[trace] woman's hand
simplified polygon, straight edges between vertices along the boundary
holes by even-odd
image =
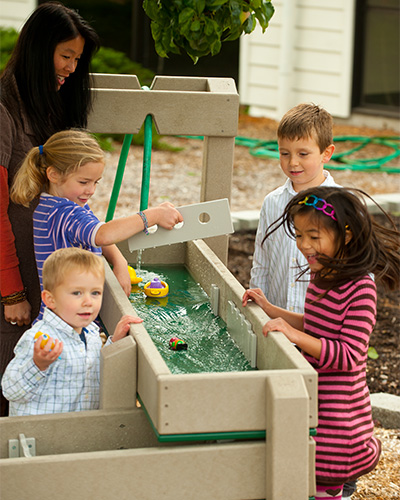
[[[53,363],[59,358],[63,350],[63,343],[58,340],[53,338],[49,336],[47,343],[41,349],[41,345],[43,338],[42,334],[36,341],[34,345],[33,361],[39,369],[39,370],[44,371]],[[54,346],[52,349],[51,347],[54,342]]]
[[[114,334],[112,337],[112,341],[115,342],[123,338],[128,334],[130,327],[131,324],[135,324],[142,323],[143,321],[144,320],[136,316],[128,315],[124,315],[118,323],[115,329]]]
[[[17,324],[18,326],[29,325],[31,324],[31,305],[26,299],[25,301],[12,305],[4,305],[4,314],[5,320],[12,324]]]

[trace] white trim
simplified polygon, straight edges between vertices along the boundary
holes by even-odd
[[[0,0],[0,27],[11,27],[19,31],[22,27],[27,19],[33,11],[37,7],[38,3],[37,0]]]

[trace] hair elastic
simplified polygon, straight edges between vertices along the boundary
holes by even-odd
[[[308,206],[312,206],[316,209],[321,211],[326,215],[330,217],[335,221],[337,221],[337,220],[334,215],[335,211],[333,205],[327,203],[324,199],[316,197],[315,195],[310,195],[305,197],[305,199],[297,203],[300,204],[304,204]],[[329,209],[329,211],[326,210]]]
[[[39,154],[42,155],[43,155],[43,145],[40,145],[38,146],[39,150]]]

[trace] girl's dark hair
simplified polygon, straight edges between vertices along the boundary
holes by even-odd
[[[1,79],[3,88],[2,93],[2,101],[7,105],[8,96],[4,89],[11,89],[13,75],[15,76],[21,98],[24,104],[30,124],[38,143],[42,143],[55,132],[70,127],[86,128],[87,119],[91,106],[90,78],[89,69],[91,58],[98,49],[100,44],[98,36],[92,27],[75,11],[57,2],[49,2],[41,5],[33,12],[24,25]],[[85,39],[84,50],[74,73],[70,74],[58,92],[54,64],[54,56],[56,45],[73,39],[80,35]]]
[[[374,201],[386,218],[389,227],[378,224],[369,213],[365,199],[374,200],[366,193],[358,189],[333,187],[319,187],[308,189],[297,194],[287,205],[282,216],[269,226],[263,242],[282,225],[289,236],[295,239],[294,217],[299,214],[311,214],[312,220],[327,229],[334,231],[338,247],[335,257],[319,256],[318,261],[324,266],[323,276],[318,272],[311,278],[319,287],[331,289],[371,273],[375,275],[375,280],[392,290],[396,289],[400,282],[400,234],[390,216]],[[335,220],[321,210],[316,209],[313,204],[304,204],[306,197],[312,195],[325,201],[333,206]],[[308,269],[304,269],[299,275],[303,275]],[[320,202],[316,205],[322,207],[324,203]],[[325,212],[330,213],[331,208],[327,208]],[[349,234],[351,238],[346,242],[346,238]],[[313,202],[316,198],[310,198]]]

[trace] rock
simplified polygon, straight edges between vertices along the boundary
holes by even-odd
[[[374,420],[379,422],[382,427],[389,429],[400,429],[400,396],[396,396],[392,394],[380,393],[371,394],[372,414]]]

